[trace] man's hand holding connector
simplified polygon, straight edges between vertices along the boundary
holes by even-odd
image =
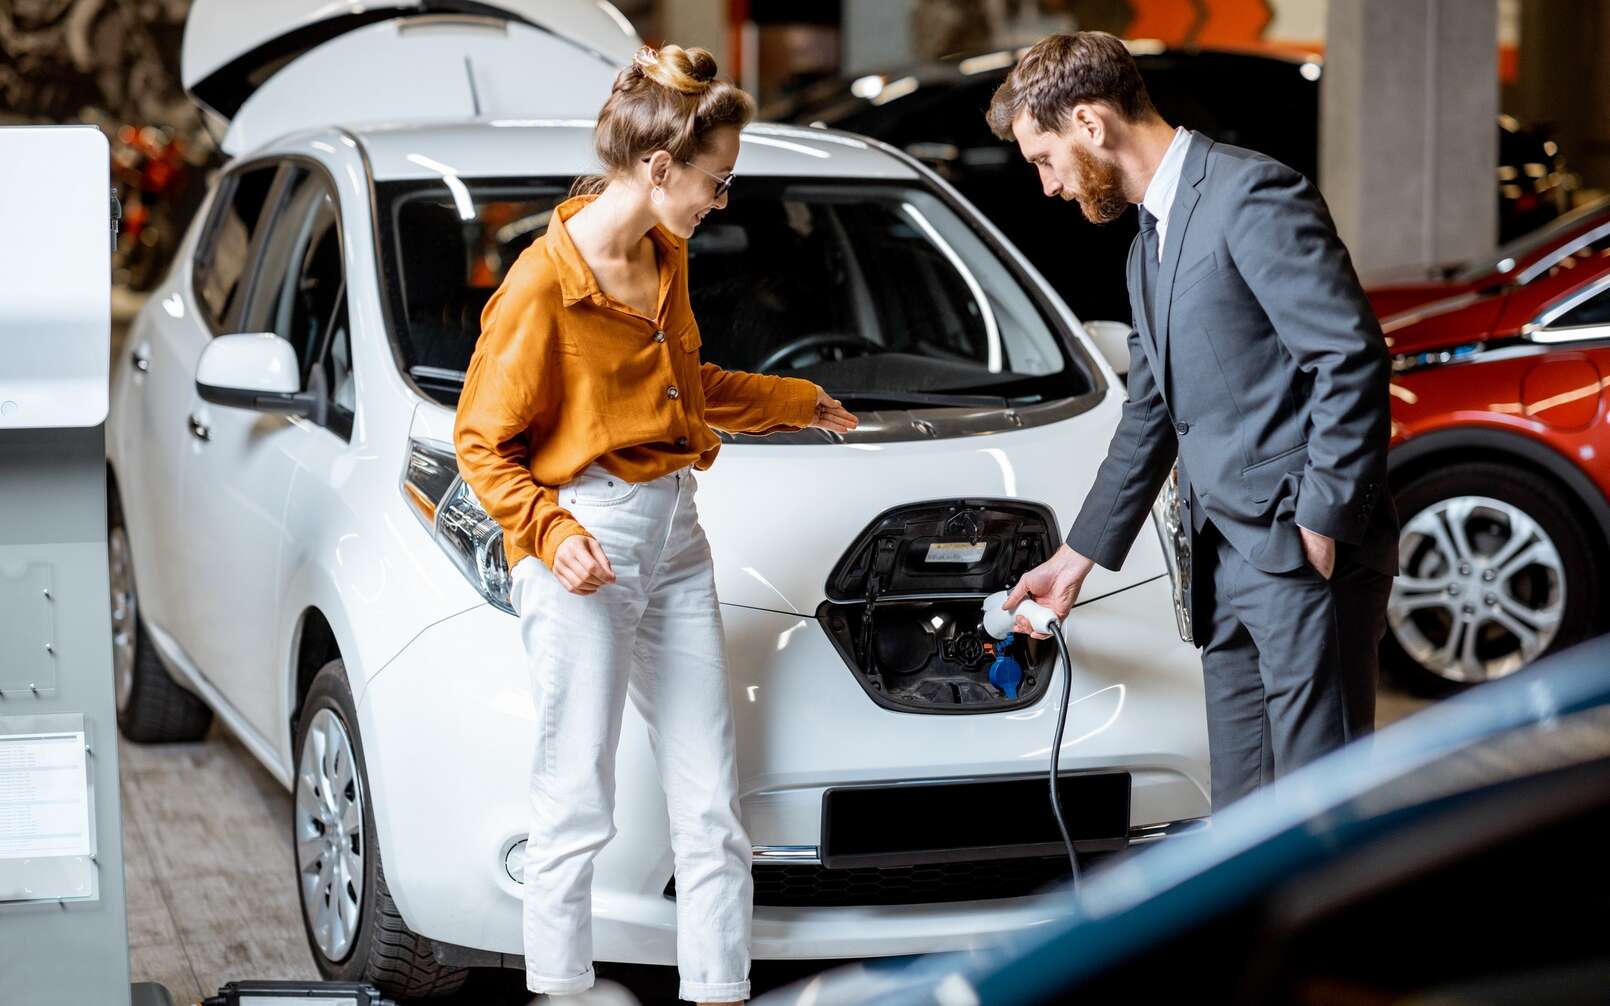
[[[1083,583],[1094,565],[1092,560],[1063,543],[1049,559],[1023,575],[1013,587],[1003,605],[1003,609],[1013,609],[1026,597],[1053,611],[1059,623],[1065,621],[1079,594]],[[1039,639],[1049,638],[1050,634],[1033,631],[1025,617],[1017,615],[1012,630]]]

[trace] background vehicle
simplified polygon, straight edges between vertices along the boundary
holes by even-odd
[[[1215,816],[1213,827],[1191,839],[1140,853],[1096,872],[1076,895],[1064,887],[1046,896],[1074,903],[1077,917],[1046,937],[1021,937],[972,954],[932,955],[905,966],[853,966],[759,998],[756,1006],[975,1002],[1018,1005],[1146,999],[1263,1004],[1317,1002],[1521,1002],[1560,1006],[1595,1001],[1610,984],[1610,951],[1559,907],[1564,892],[1584,907],[1610,904],[1610,874],[1600,862],[1595,837],[1610,817],[1610,640],[1601,639],[1549,658],[1516,678],[1476,690],[1385,729],[1368,742],[1337,752]]]
[[[1392,476],[1394,497],[1403,527],[1400,546],[1402,573],[1394,583],[1384,661],[1409,687],[1431,694],[1512,672],[1543,653],[1607,627],[1601,571],[1610,552],[1610,404],[1603,375],[1610,373],[1610,223],[1602,223],[1510,270],[1505,283],[1434,302],[1382,321],[1394,355]]]
[[[1021,50],[976,54],[813,85],[789,101],[764,110],[769,120],[828,126],[873,136],[904,149],[932,166],[984,212],[1030,258],[1081,318],[1131,322],[1122,267],[1137,227],[1133,211],[1102,228],[1087,224],[1076,206],[1045,199],[1034,172],[1013,147],[994,138],[983,119],[991,95],[1014,65]],[[1228,50],[1173,48],[1138,42],[1130,46],[1154,103],[1166,121],[1203,131],[1217,140],[1263,152],[1314,179],[1318,177],[1319,82],[1323,67],[1318,59]],[[1506,115],[1498,124],[1500,241],[1508,241],[1564,212],[1571,179],[1555,144]]]

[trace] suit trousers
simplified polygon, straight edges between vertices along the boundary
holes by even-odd
[[[1307,563],[1287,573],[1267,573],[1246,561],[1208,519],[1192,547],[1199,558],[1194,577],[1201,597],[1197,623],[1206,638],[1201,640],[1214,812],[1276,778],[1374,730],[1379,645],[1384,633],[1391,578],[1354,560],[1352,547],[1338,542],[1335,567],[1329,580]]]
[[[530,829],[524,858],[523,933],[527,987],[534,992],[575,993],[593,986],[591,881],[596,854],[614,835],[615,756],[628,697],[646,723],[667,805],[676,885],[677,946],[681,999],[734,1002],[748,998],[752,907],[751,844],[740,818],[734,730],[721,622],[710,549],[695,508],[696,479],[689,467],[640,484],[623,481],[595,462],[559,490],[559,500],[601,544],[617,578],[589,595],[572,594],[540,559],[526,556],[512,571],[511,601],[517,612],[536,706],[536,738],[530,787]]]

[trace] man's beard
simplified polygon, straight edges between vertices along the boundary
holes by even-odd
[[[1130,204],[1123,190],[1117,166],[1103,161],[1074,145],[1072,152],[1079,183],[1079,191],[1076,197],[1082,213],[1091,222],[1097,224],[1109,223],[1119,218]]]

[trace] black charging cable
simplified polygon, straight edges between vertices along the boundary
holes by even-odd
[[[1058,782],[1060,751],[1071,698],[1072,667],[1060,621],[1054,618],[1047,625],[1054,636],[1063,666],[1062,699],[1051,753],[1049,777],[1050,803],[1063,841],[1070,866],[1074,888],[1078,889],[1082,880],[1078,857],[1066,825],[1060,802]]]

